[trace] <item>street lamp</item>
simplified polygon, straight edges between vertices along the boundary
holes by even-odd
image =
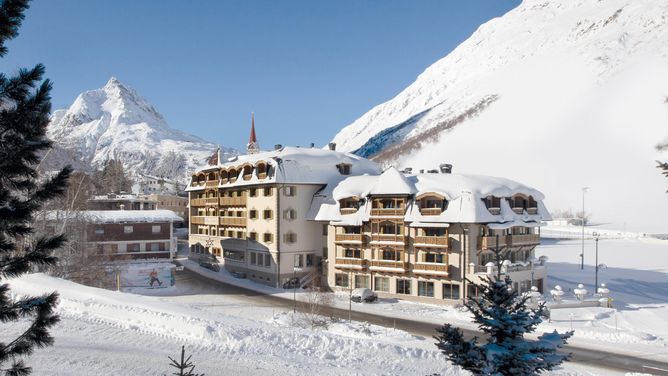
[[[294,255],[293,264],[293,277],[292,281],[293,287],[293,314],[296,314],[296,291],[298,283],[297,284],[297,279],[296,274],[299,270],[300,273],[302,269],[300,264],[297,263],[297,256],[299,255]]]
[[[593,235],[595,242],[595,283],[594,288],[595,286],[595,292],[598,287],[598,273],[599,269],[598,258],[598,243],[600,235],[598,232],[594,232]]]
[[[588,191],[589,187],[582,187],[582,211],[581,215],[582,237],[582,248],[580,256],[581,258],[581,270],[585,269],[584,268],[584,264],[585,234],[585,206],[584,202],[585,194]]]

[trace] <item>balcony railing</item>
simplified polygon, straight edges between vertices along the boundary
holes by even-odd
[[[524,208],[522,207],[513,207],[512,210],[517,214],[523,214],[524,210]]]
[[[419,274],[445,275],[448,275],[449,271],[449,264],[433,263],[414,263],[413,266],[413,272]]]
[[[501,211],[501,208],[499,207],[491,207],[487,209],[491,214],[495,215],[499,215]]]
[[[246,206],[246,196],[241,196],[239,197],[221,197],[219,200],[220,205],[223,206]]]
[[[530,207],[527,209],[527,213],[531,215],[534,215],[538,213],[538,208],[536,207]]]
[[[447,248],[449,244],[449,237],[446,235],[442,236],[416,236],[414,240],[414,246],[428,245],[431,246],[443,247]]]
[[[500,236],[482,236],[478,238],[479,246],[481,250],[486,250],[500,248],[506,246],[506,236],[498,235]],[[497,242],[498,239],[498,244]]]
[[[528,263],[524,265],[518,263],[501,268],[502,274],[523,271],[527,271],[532,269],[532,264]],[[487,274],[489,270],[493,275],[497,274],[497,266],[493,266],[489,268],[483,265],[473,265],[475,266],[470,266],[469,271],[470,273]],[[533,267],[535,270],[544,268],[541,264],[534,264]]]
[[[371,241],[377,243],[403,243],[405,244],[406,237],[404,235],[396,234],[372,234],[371,237]]]
[[[403,261],[381,260],[370,260],[370,270],[376,270],[395,269],[398,271],[405,272],[408,268],[408,263]]]
[[[198,198],[196,199],[192,199],[191,202],[192,206],[205,206],[206,202],[206,199],[202,198]]]
[[[219,201],[218,198],[205,198],[205,204],[208,206],[217,206]]]
[[[214,180],[216,181],[206,181],[205,186],[205,187],[209,188],[214,187],[218,187],[219,183],[218,180]]]
[[[227,226],[241,227],[245,227],[247,222],[246,218],[242,217],[218,217],[219,223],[220,225]]]
[[[218,225],[218,217],[214,216],[192,216],[191,219],[191,223],[194,224],[214,225]]]
[[[403,208],[372,208],[371,211],[371,216],[403,216],[405,213],[405,209]]]
[[[347,215],[356,213],[359,210],[356,208],[340,208],[340,214],[343,215]]]
[[[363,243],[364,238],[362,234],[336,234],[335,237],[335,242],[340,243],[354,243],[359,244]]]
[[[257,175],[258,179],[265,179],[267,177],[267,173],[265,172],[261,172],[257,173]]]
[[[523,235],[508,235],[506,241],[509,246],[523,246],[538,245],[540,242],[540,236],[537,234],[525,234]]]
[[[344,269],[366,269],[368,266],[368,260],[355,258],[341,258],[337,257],[335,261],[335,267]]]
[[[426,216],[434,216],[441,215],[443,211],[441,208],[421,208],[420,211],[421,215]]]

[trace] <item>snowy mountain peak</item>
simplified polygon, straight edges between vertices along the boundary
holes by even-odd
[[[100,167],[107,159],[118,158],[122,160],[127,170],[135,175],[146,174],[161,176],[173,179],[183,178],[191,171],[203,164],[206,158],[216,150],[217,146],[180,131],[170,128],[162,115],[146,100],[133,89],[127,86],[115,77],[111,77],[103,88],[86,91],[80,94],[68,109],[54,111],[48,130],[48,135],[56,144],[54,155],[50,157],[50,164],[57,166],[64,163],[71,163],[79,169],[87,170]],[[239,154],[231,149],[221,149],[224,157]]]

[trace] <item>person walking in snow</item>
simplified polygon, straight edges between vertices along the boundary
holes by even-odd
[[[153,286],[156,281],[160,287],[162,285],[162,283],[158,278],[158,274],[154,268],[149,274],[150,278],[150,287],[154,287]]]

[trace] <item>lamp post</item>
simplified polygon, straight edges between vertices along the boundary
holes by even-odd
[[[585,240],[585,203],[584,198],[585,200],[585,194],[589,188],[587,187],[582,187],[582,211],[581,215],[582,237],[582,248],[580,256],[581,258],[581,270],[585,269],[584,268],[584,254],[585,244],[584,246]]]
[[[593,235],[595,242],[595,286],[594,290],[596,291],[598,288],[598,273],[599,269],[598,256],[598,243],[600,234],[594,231]]]
[[[294,255],[293,264],[293,277],[292,281],[293,287],[293,314],[297,313],[296,312],[296,291],[298,283],[297,281],[296,272],[301,271],[301,267],[302,266],[297,263],[297,256],[299,255]]]
[[[349,304],[349,322],[351,322],[352,302],[352,271],[350,271],[349,274],[348,286],[349,288],[349,300],[348,298]]]

